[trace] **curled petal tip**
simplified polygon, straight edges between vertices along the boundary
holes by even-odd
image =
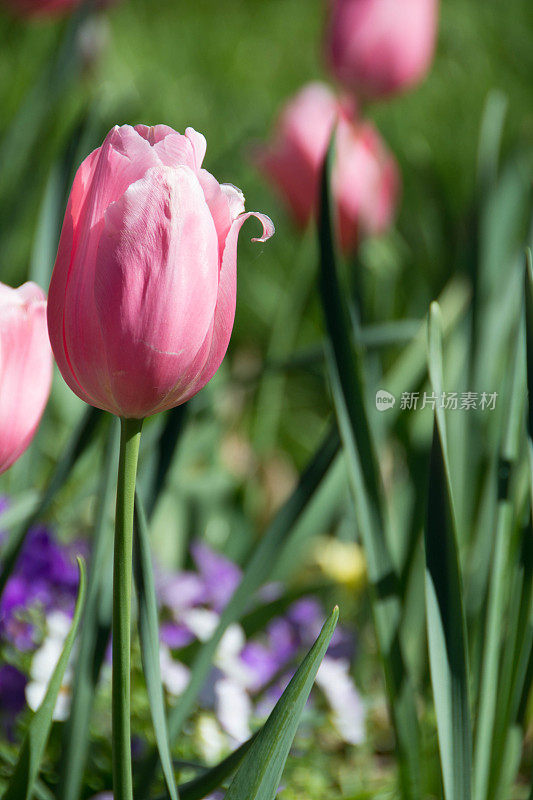
[[[248,212],[245,216],[253,216],[257,218],[261,223],[263,228],[263,234],[259,237],[252,237],[251,242],[265,242],[273,236],[275,232],[275,228],[274,224],[270,218],[266,215],[258,212]]]

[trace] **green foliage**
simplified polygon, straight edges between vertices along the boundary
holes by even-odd
[[[225,796],[227,800],[273,800],[277,793],[283,770],[300,718],[321,662],[326,652],[338,619],[338,608],[335,608],[332,614],[325,624],[317,640],[294,676],[263,727],[255,739],[243,760]]]

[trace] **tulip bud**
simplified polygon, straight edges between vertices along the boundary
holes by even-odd
[[[46,326],[46,298],[42,290],[34,283],[26,283],[16,290],[0,283],[0,473],[4,472],[19,458],[29,445],[34,435],[49,397],[52,375],[52,356]]]
[[[394,94],[406,89],[419,82],[427,73],[433,57],[438,23],[438,0],[332,0],[332,10],[326,43],[327,59],[334,74],[342,85],[366,98],[374,98]]]
[[[361,236],[382,233],[391,223],[395,212],[399,188],[399,176],[395,161],[371,122],[356,120],[354,105],[346,100],[339,100],[325,84],[312,83],[302,89],[282,110],[273,143],[269,146],[259,148],[256,154],[256,163],[267,179],[273,183],[285,201],[297,225],[302,228],[307,225],[318,207],[321,172],[331,135],[336,124],[336,157],[332,177],[332,193],[336,203],[340,243],[345,252],[355,248]]]
[[[252,213],[245,213],[243,193],[232,185],[220,183],[201,167],[206,148],[205,138],[190,127],[183,136],[165,125],[126,127],[113,127],[101,147],[87,157],[76,173],[67,208],[49,293],[48,324],[53,351],[63,377],[72,390],[87,403],[123,417],[142,418],[183,403],[199,391],[217,371],[229,343],[235,313],[237,238],[242,224]],[[263,224],[263,236],[253,241],[265,241],[275,232],[269,217],[254,213]]]

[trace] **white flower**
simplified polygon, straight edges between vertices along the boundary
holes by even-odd
[[[219,617],[217,613],[208,609],[196,608],[186,610],[182,613],[180,619],[201,642],[209,640],[215,631],[219,621]]]
[[[253,678],[251,671],[240,659],[241,652],[246,643],[246,637],[241,626],[235,623],[230,625],[224,633],[218,646],[214,660],[214,665],[228,677],[233,679],[247,688],[252,684]],[[219,616],[216,612],[206,609],[191,609],[183,613],[181,619],[193,634],[202,642],[209,640],[214,633],[219,621]]]
[[[216,715],[222,727],[237,744],[241,744],[251,736],[251,732],[249,723],[252,713],[252,703],[245,689],[235,681],[223,677],[215,683],[215,707]]]
[[[201,753],[207,764],[214,764],[221,760],[227,750],[228,746],[227,738],[221,729],[215,718],[210,715],[205,714],[201,714],[198,719],[197,724],[197,740]]]
[[[160,670],[162,682],[169,694],[177,697],[182,694],[188,683],[190,674],[189,669],[180,662],[173,659],[170,650],[163,643],[160,647]]]
[[[31,679],[25,690],[27,703],[35,712],[43,701],[51,678],[60,657],[72,621],[65,613],[58,611],[53,611],[47,617],[48,634],[40,648],[35,652],[32,662],[30,675]],[[66,720],[69,714],[71,695],[72,671],[72,656],[66,670],[53,713],[53,719],[60,721]]]
[[[364,706],[349,673],[349,662],[344,659],[334,659],[326,656],[323,660],[317,675],[316,682],[326,697],[333,713],[331,719],[345,742],[352,744],[359,744],[365,739],[365,713]]]

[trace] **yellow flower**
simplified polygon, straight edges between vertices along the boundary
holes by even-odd
[[[314,560],[323,573],[338,583],[354,589],[362,588],[366,580],[366,561],[361,547],[354,542],[345,542],[331,538],[322,538],[317,541],[314,553]]]

